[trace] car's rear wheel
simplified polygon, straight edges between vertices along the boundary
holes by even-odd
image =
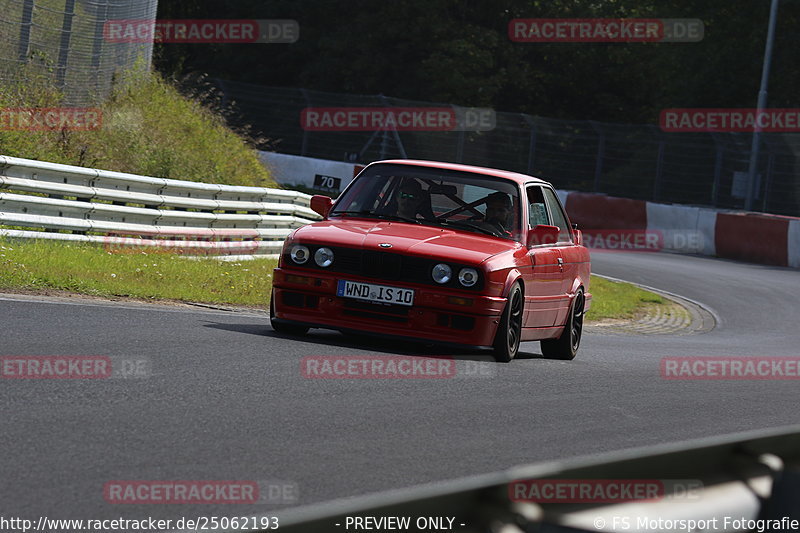
[[[274,289],[271,294],[270,303],[270,318],[271,326],[277,333],[293,335],[302,335],[308,332],[309,328],[304,326],[282,323],[275,320],[275,308],[274,299],[275,301]]]
[[[564,330],[558,339],[549,339],[540,341],[542,352],[545,357],[564,360],[572,360],[576,355],[580,344],[583,328],[585,301],[583,290],[579,289],[576,294]]]
[[[521,337],[523,310],[524,309],[522,291],[519,283],[515,283],[509,291],[506,305],[500,320],[494,342],[494,347],[495,359],[499,362],[509,362],[514,359],[519,349]]]

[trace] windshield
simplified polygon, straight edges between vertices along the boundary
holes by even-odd
[[[517,185],[511,181],[493,177],[463,172],[405,165],[374,165],[363,172],[341,197],[331,212],[331,216],[355,216],[393,220],[410,223],[435,225],[508,239],[520,240],[520,205]]]

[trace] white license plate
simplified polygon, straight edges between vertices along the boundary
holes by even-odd
[[[414,298],[414,290],[395,287],[343,280],[339,280],[337,288],[337,296],[341,297],[350,298],[379,303],[387,303],[399,305],[412,306]]]

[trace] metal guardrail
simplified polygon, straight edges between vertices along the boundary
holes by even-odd
[[[310,196],[300,192],[266,188],[222,185],[158,178],[2,156],[0,156],[0,226],[13,226],[0,230],[0,236],[101,243],[113,248],[152,247],[190,254],[252,256],[276,255],[284,239],[293,229],[321,218],[309,206]]]
[[[517,467],[503,472],[291,509],[278,513],[281,531],[311,533],[370,529],[358,526],[408,518],[410,523],[403,531],[430,531],[430,517],[452,519],[455,525],[443,529],[462,532],[543,533],[670,531],[797,531],[800,518],[800,425],[608,453],[604,455]],[[636,486],[654,483],[665,488],[653,497],[606,493],[605,497],[578,492],[579,497],[546,492],[543,488],[604,487],[614,482]],[[542,487],[541,497],[531,497],[532,491],[517,492],[519,487]],[[795,526],[786,526],[793,519]]]

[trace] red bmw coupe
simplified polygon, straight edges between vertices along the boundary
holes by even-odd
[[[274,275],[270,311],[272,328],[279,333],[304,334],[313,327],[479,347],[493,347],[497,361],[509,362],[517,355],[521,341],[540,340],[544,356],[562,359],[574,359],[580,343],[585,312],[590,308],[590,257],[579,230],[571,224],[556,193],[548,182],[523,174],[457,164],[409,160],[389,160],[370,163],[335,201],[326,196],[313,196],[310,207],[325,219],[299,228],[287,237]]]

